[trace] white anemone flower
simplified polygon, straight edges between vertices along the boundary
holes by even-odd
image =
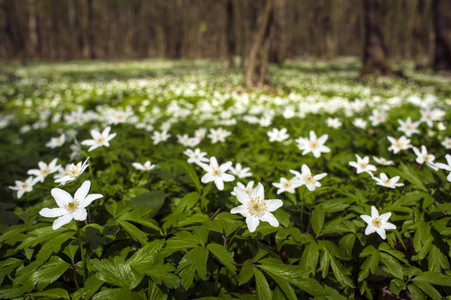
[[[135,169],[143,171],[149,171],[155,168],[156,166],[154,163],[152,166],[151,161],[147,161],[143,164],[137,162],[133,162],[132,165]]]
[[[394,165],[394,162],[383,157],[378,158],[378,157],[373,156],[373,158],[378,164],[386,166],[390,165]]]
[[[398,139],[396,139],[390,136],[388,136],[387,139],[391,142],[391,146],[387,149],[390,151],[393,151],[394,154],[396,154],[402,150],[404,150],[408,149],[412,147],[411,143],[410,145],[411,140],[406,138],[405,136],[402,136]]]
[[[296,181],[293,183],[292,179],[290,180],[283,177],[281,177],[280,182],[281,183],[274,182],[276,183],[272,183],[273,186],[277,188],[278,188],[277,193],[278,194],[280,194],[284,192],[295,193],[295,189],[302,185],[299,181],[297,183]]]
[[[54,181],[57,183],[61,183],[59,184],[64,185],[68,182],[70,182],[76,180],[86,169],[89,165],[87,162],[89,160],[89,156],[84,162],[80,162],[76,165],[72,163],[73,164],[68,164],[63,172],[62,176],[55,175],[56,180]]]
[[[267,134],[269,138],[269,142],[275,142],[273,141],[281,142],[289,138],[290,137],[288,133],[287,135],[287,129],[285,128],[279,129],[275,128],[270,131],[267,132]]]
[[[408,117],[405,122],[400,119],[398,119],[398,123],[400,124],[400,127],[398,127],[398,130],[401,131],[408,137],[415,133],[419,133],[419,130],[417,129],[421,122],[420,121],[414,122],[413,123],[410,117]]]
[[[315,157],[317,158],[321,156],[321,153],[326,153],[330,152],[330,149],[326,146],[324,145],[328,138],[328,137],[327,133],[318,138],[317,137],[316,133],[314,131],[310,131],[309,136],[310,134],[310,139],[304,138],[300,138],[295,141],[298,143],[298,148],[303,151],[302,155],[308,154],[308,153],[312,152]]]
[[[251,195],[253,190],[254,190],[254,181],[249,181],[247,185],[246,186],[242,183],[241,182],[237,182],[237,186],[247,193],[249,195]],[[235,196],[236,196],[236,193],[233,191],[230,193]]]
[[[291,173],[295,175],[295,176],[296,177],[291,180],[293,184],[300,185],[298,186],[306,185],[309,191],[314,191],[316,188],[321,186],[320,182],[318,181],[320,180],[326,176],[327,176],[327,173],[324,173],[316,175],[312,174],[308,166],[304,164],[301,166],[302,174],[297,171],[293,170],[290,170]]]
[[[48,165],[45,163],[41,161],[38,164],[39,169],[32,169],[28,170],[27,174],[36,176],[36,180],[42,182],[44,182],[45,178],[50,174],[57,172],[61,167],[61,165],[57,165],[57,158],[54,158]]]
[[[224,182],[232,182],[235,178],[234,176],[226,173],[232,165],[231,161],[225,163],[219,166],[216,158],[214,156],[210,158],[210,164],[208,165],[203,163],[199,165],[207,172],[201,179],[201,183],[207,183],[213,181],[218,189],[219,190],[224,190]]]
[[[57,137],[52,137],[50,141],[46,144],[46,146],[53,149],[61,146],[65,143],[66,139],[66,135],[64,133]]]
[[[348,163],[350,164],[349,165],[355,168],[356,168],[357,175],[358,174],[365,172],[372,174],[372,172],[376,171],[377,169],[374,165],[370,164],[369,163],[369,158],[370,157],[366,156],[363,158],[362,158],[357,154],[355,154],[356,158],[357,158],[357,162],[352,161]]]
[[[91,130],[91,133],[92,139],[88,139],[81,142],[82,145],[90,146],[91,147],[88,149],[88,153],[89,152],[99,147],[103,146],[108,147],[110,146],[109,141],[111,141],[116,135],[116,133],[110,134],[111,127],[107,126],[101,133],[97,130]]]
[[[155,146],[157,144],[159,143],[167,140],[171,135],[172,134],[168,134],[167,130],[164,130],[160,132],[156,131],[153,132],[153,136],[151,137]]]
[[[29,176],[24,182],[16,180],[15,182],[15,186],[10,186],[8,187],[12,190],[16,190],[17,192],[17,198],[20,199],[23,195],[23,194],[27,192],[31,192],[33,189],[33,187],[39,180],[36,178]]]
[[[258,183],[257,187],[252,191],[251,195],[247,194],[245,191],[238,187],[234,187],[234,191],[238,200],[242,205],[234,208],[229,212],[233,214],[238,213],[245,217],[249,232],[254,232],[257,228],[260,222],[261,221],[268,222],[271,226],[275,227],[279,227],[279,222],[276,218],[271,212],[276,210],[283,205],[282,200],[277,199],[265,200],[264,193],[264,189],[261,183]]]
[[[378,210],[373,206],[371,208],[371,216],[365,215],[361,215],[360,217],[368,224],[364,234],[368,235],[374,232],[377,232],[381,238],[385,240],[386,239],[386,235],[385,230],[390,229],[396,229],[396,226],[394,224],[387,222],[391,215],[391,212],[385,213],[379,216]]]
[[[75,193],[74,197],[64,190],[58,188],[54,188],[51,190],[51,194],[59,207],[51,209],[47,208],[43,208],[39,213],[42,217],[58,217],[53,223],[52,228],[55,230],[70,222],[74,219],[80,221],[86,220],[87,214],[86,207],[92,203],[94,200],[104,197],[100,194],[92,194],[88,195],[89,189],[90,191],[91,182],[87,179]]]
[[[438,167],[434,164],[435,156],[431,154],[429,154],[425,145],[422,145],[421,150],[421,151],[416,147],[414,147],[412,148],[416,156],[417,156],[416,161],[418,164],[422,164],[426,163],[427,166],[432,169],[436,171],[438,170]]]
[[[231,132],[226,130],[222,128],[214,129],[211,128],[210,130],[210,134],[208,136],[213,144],[219,142],[225,142],[225,139],[232,134],[231,133]]]
[[[375,109],[372,111],[372,115],[369,118],[369,119],[372,123],[371,124],[372,126],[376,126],[386,121],[387,116],[386,112],[383,110],[380,111]]]
[[[448,150],[451,149],[451,137],[445,137],[442,143],[441,143],[445,148],[446,149]]]
[[[238,176],[240,178],[244,178],[252,176],[252,174],[250,171],[249,173],[250,167],[243,168],[241,164],[239,163],[237,163],[234,168],[232,165],[230,168],[230,172],[234,175]]]
[[[208,158],[204,157],[208,154],[205,152],[200,152],[202,151],[198,148],[197,148],[193,151],[192,149],[188,149],[183,152],[184,154],[188,156],[188,163],[194,163],[198,165],[209,161]]]
[[[392,178],[388,178],[388,176],[384,173],[380,173],[380,178],[374,177],[373,178],[377,183],[375,184],[382,186],[394,189],[394,188],[405,185],[402,183],[396,183],[399,181],[400,177],[401,176],[396,176]]]

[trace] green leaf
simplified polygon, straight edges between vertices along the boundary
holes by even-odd
[[[257,299],[262,300],[272,299],[272,295],[267,281],[265,277],[262,273],[261,271],[254,267],[254,272],[256,284],[256,291]]]
[[[160,251],[164,244],[164,240],[154,240],[136,252],[128,259],[127,263],[134,269],[140,272],[145,272],[149,268],[154,265],[156,256],[160,255]]]
[[[159,211],[163,205],[166,197],[165,192],[162,190],[155,190],[153,191],[144,193],[132,199],[131,200],[132,205],[136,208],[152,209],[152,210],[149,215],[149,218],[154,218]]]
[[[406,285],[404,281],[396,278],[392,280],[390,284],[390,291],[394,294],[398,296],[401,290],[405,290],[406,289]]]
[[[352,252],[356,238],[357,237],[353,234],[347,234],[341,239],[339,243],[339,247],[346,255],[350,260],[352,257]]]
[[[199,202],[200,196],[198,192],[193,192],[186,194],[180,201],[177,206],[176,213],[178,213],[182,212],[186,210],[189,210]]]
[[[442,299],[441,295],[440,294],[432,285],[428,283],[423,281],[417,280],[418,281],[414,281],[416,286],[418,286],[421,290],[427,294],[434,300],[438,300]]]
[[[427,193],[427,190],[423,184],[420,178],[416,175],[412,169],[403,164],[401,164],[400,169],[398,172],[400,176],[407,180],[415,186],[420,189]]]
[[[206,280],[207,270],[207,262],[209,253],[208,250],[202,247],[198,247],[191,250],[186,254],[183,257],[178,266],[179,274],[182,279],[182,284],[187,291],[192,284],[194,277],[196,270],[197,273],[202,280]]]
[[[248,282],[254,275],[254,269],[252,265],[250,260],[246,260],[243,264],[241,268],[241,270],[238,276],[238,285],[240,286]]]
[[[202,187],[199,180],[197,175],[195,171],[187,162],[179,160],[175,160],[174,162],[185,174],[189,176],[192,181],[195,185],[200,195],[201,193],[202,195]]]
[[[6,289],[2,287],[2,288],[0,291],[0,299],[14,299],[24,294],[33,290],[33,285],[27,285],[25,286],[16,287],[10,288],[6,288]]]
[[[97,248],[102,247],[112,241],[110,238],[104,236],[102,233],[104,229],[99,225],[97,224],[87,224],[83,229],[85,233],[86,237],[91,249],[94,250],[99,249]]]
[[[175,289],[179,287],[180,283],[180,278],[176,275],[172,273],[175,271],[175,267],[169,264],[160,264],[158,265],[154,265],[150,267],[145,271],[146,275],[150,276],[154,282],[155,281],[159,286],[163,283],[167,288],[171,289]]]
[[[317,267],[319,256],[319,250],[316,242],[314,241],[313,241],[307,245],[304,250],[301,257],[300,264],[300,265],[305,267],[309,272],[309,274],[315,274]]]
[[[132,292],[131,290],[124,288],[116,288],[114,289],[110,289],[104,290],[96,294],[93,298],[93,300],[102,300],[121,299],[141,299],[146,300],[145,294],[141,293]]]
[[[419,274],[412,280],[416,283],[417,281],[424,282],[431,284],[445,286],[451,286],[451,276],[437,272],[424,272]]]
[[[139,229],[134,225],[126,221],[122,220],[118,220],[117,222],[119,223],[130,236],[133,240],[138,241],[142,244],[145,245],[147,244],[147,234],[142,231]]]
[[[381,269],[393,276],[402,280],[403,278],[403,273],[401,264],[395,259],[391,256],[385,253],[381,252],[380,251],[381,258],[381,262],[386,266]]]
[[[57,256],[52,256],[47,263],[43,265],[31,276],[31,280],[33,283],[38,285],[38,290],[41,290],[51,283],[58,279],[70,266],[70,265]]]
[[[367,246],[362,252],[359,257],[367,257],[361,267],[361,271],[359,272],[358,281],[359,282],[360,282],[367,278],[371,270],[371,274],[375,274],[377,268],[379,263],[380,257],[380,255],[378,251],[372,246]]]
[[[69,293],[65,290],[61,288],[52,288],[54,289],[49,289],[41,292],[31,293],[32,294],[27,294],[27,296],[38,297],[44,297],[54,299],[70,299]]]
[[[407,288],[412,295],[414,300],[427,300],[426,296],[418,286],[412,283],[413,284],[409,284]]]
[[[150,280],[149,279],[148,292],[148,299],[165,300],[168,298],[168,295],[154,282]]]
[[[312,213],[311,218],[311,222],[312,228],[316,236],[319,236],[324,223],[325,216],[323,211],[322,211],[320,207],[317,207]]]
[[[135,288],[142,280],[145,274],[140,273],[135,270],[119,256],[115,256],[114,258],[99,260],[98,259],[90,260],[97,277],[101,280],[120,287],[131,289]]]
[[[443,254],[440,249],[434,245],[433,246],[432,244],[431,249],[429,252],[428,267],[429,271],[438,272],[442,271],[440,270],[442,269],[446,270],[450,269],[450,266],[447,255]]]
[[[16,268],[22,264],[22,261],[23,260],[11,257],[3,261],[0,261],[0,286],[2,286],[2,283],[6,275],[10,275]]]
[[[24,240],[17,248],[17,250],[26,249],[32,247],[34,247],[39,244],[49,241],[67,231],[69,229],[65,226],[60,228],[56,230],[53,230],[52,226],[47,226],[49,227],[42,227],[34,230],[29,233],[29,237]]]
[[[231,271],[232,276],[236,274],[236,267],[234,266],[235,262],[233,258],[233,254],[229,252],[221,245],[215,243],[207,244],[207,248],[213,255],[215,257],[230,271]]]
[[[345,268],[339,260],[332,256],[330,260],[331,267],[334,274],[338,281],[350,287],[354,288],[354,285],[351,279],[348,275],[352,274],[351,273],[349,269]]]
[[[286,298],[292,300],[296,300],[297,298],[295,293],[293,289],[286,279],[270,272],[267,272],[267,273],[278,285],[283,292]]]
[[[73,296],[73,300],[86,299],[88,299],[92,297],[102,285],[103,285],[104,281],[99,279],[96,275],[91,275],[93,276],[88,277],[84,284],[83,288],[81,288],[76,291],[75,292]]]

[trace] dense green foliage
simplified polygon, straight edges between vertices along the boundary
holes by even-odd
[[[376,298],[383,293],[418,299],[440,299],[451,294],[451,216],[451,184],[447,179],[449,170],[435,170],[417,161],[417,156],[411,148],[394,153],[387,137],[403,137],[398,120],[420,121],[417,133],[409,137],[412,146],[419,148],[424,145],[437,163],[447,164],[445,157],[451,147],[446,142],[451,135],[450,80],[428,74],[407,71],[409,80],[377,79],[361,82],[356,81],[359,68],[355,62],[346,60],[335,63],[312,62],[294,63],[270,70],[274,88],[256,91],[241,89],[241,72],[227,70],[213,63],[196,63],[195,69],[183,62],[149,61],[129,63],[83,63],[31,65],[0,74],[0,287],[0,299],[216,299],[238,298],[243,299],[333,299]],[[201,179],[206,172],[200,165],[187,163],[186,148],[176,136],[187,134],[192,138],[198,128],[215,129],[220,127],[232,133],[222,142],[213,143],[206,135],[196,146],[222,164],[229,161],[250,168],[252,176],[225,183],[222,191],[212,182],[204,184]],[[273,213],[281,225],[274,227],[262,221],[255,232],[249,232],[244,216],[229,213],[240,201],[231,193],[239,182],[246,184],[252,180],[263,185],[266,199],[281,199],[284,205]],[[104,195],[87,207],[89,212],[86,222],[74,220],[58,229],[52,230],[53,218],[45,218],[38,214],[44,208],[57,208],[51,189],[57,187],[73,194],[86,179],[92,181],[91,192]],[[89,156],[89,167],[77,180],[58,186],[51,174],[22,195],[9,188],[16,180],[24,181],[40,161],[48,163],[57,158],[60,165],[84,161]],[[278,193],[273,184],[284,178],[294,177],[290,170],[300,171],[305,163],[314,174],[328,173],[313,192],[304,185],[296,188],[294,193]],[[356,160],[356,156],[368,156],[376,167],[374,178],[385,172],[390,179],[398,175],[404,185],[394,188],[378,185],[368,172],[357,173],[349,163]],[[360,215],[371,215],[371,205],[381,213],[391,213],[390,221],[397,229],[386,231],[386,240],[375,233],[365,235],[366,224]],[[296,139],[309,137],[309,131],[329,136],[325,144],[331,151],[316,157],[299,149]],[[80,151],[70,145],[90,139],[92,129],[103,130],[108,125],[116,135],[108,144],[90,151],[83,144]],[[268,131],[285,128],[290,137],[280,142],[269,142]],[[166,127],[171,137],[154,145],[152,136]],[[148,161],[157,166],[149,171],[137,170],[131,163]],[[45,145],[63,133],[67,134],[63,146],[52,148]],[[372,126],[373,110],[386,113],[386,119]],[[392,160],[394,164],[385,166],[374,162],[373,156]],[[366,126],[356,126],[356,117],[366,122]],[[338,118],[336,129],[329,118]],[[425,112],[433,114],[429,124]]]

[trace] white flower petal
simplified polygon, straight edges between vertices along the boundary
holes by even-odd
[[[80,201],[79,205],[84,208],[85,207],[89,206],[93,201],[103,197],[103,195],[99,194],[91,194],[84,198],[84,200]]]
[[[63,207],[70,202],[74,201],[73,200],[72,196],[67,192],[61,189],[57,188],[53,188],[51,191],[51,195],[52,195],[56,202],[59,207]]]
[[[247,205],[241,205],[237,207],[231,209],[230,213],[233,214],[238,214],[236,213],[243,215],[241,216],[248,217],[249,215],[249,211]]]
[[[379,216],[378,210],[373,206],[371,208],[371,215],[372,219],[378,218]]]
[[[222,191],[224,188],[224,181],[220,178],[215,178],[214,181],[215,184],[219,191],[220,190]]]
[[[269,212],[265,212],[260,218],[261,222],[262,221],[268,222],[271,226],[276,227],[280,226],[279,225],[279,222],[273,214]]]
[[[269,212],[273,212],[274,211],[282,206],[283,206],[283,201],[278,199],[275,199],[271,200],[266,200],[267,209]]]
[[[242,189],[238,187],[236,187],[235,186],[234,191],[239,202],[245,205],[250,201],[250,198],[248,194]]]
[[[256,198],[260,197],[260,199],[264,199],[264,189],[262,184],[260,183],[259,182],[257,186],[253,191],[251,197],[252,198]]]
[[[360,216],[367,224],[371,224],[373,219],[369,216],[367,215],[362,215]]]
[[[371,224],[369,224],[366,229],[365,232],[366,235],[368,235],[376,231],[376,227],[375,227]]]
[[[79,209],[73,213],[73,217],[75,220],[82,221],[86,220],[87,216],[87,210],[83,208],[81,209]]]
[[[385,240],[386,238],[386,236],[385,229],[384,229],[381,227],[380,227],[376,229],[376,231],[379,235],[381,238]]]
[[[80,188],[78,188],[74,195],[74,199],[75,199],[78,201],[83,201],[86,196],[87,196],[90,189],[91,183],[89,180],[85,180],[87,181],[84,181]]]
[[[259,224],[259,218],[255,216],[251,215],[249,215],[246,217],[246,221],[248,228],[248,229],[250,232],[254,232],[258,226]]]
[[[52,227],[54,230],[58,229],[64,225],[67,224],[72,221],[73,218],[71,214],[66,214],[62,216],[55,220],[52,226]]]
[[[60,208],[55,208],[51,209],[47,208],[43,208],[39,213],[41,216],[46,217],[59,217],[67,213],[67,211],[63,208],[58,207]]]

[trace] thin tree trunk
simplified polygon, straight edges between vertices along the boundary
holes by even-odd
[[[433,0],[434,25],[435,33],[434,67],[434,71],[451,71],[451,1],[447,0]]]
[[[262,15],[260,25],[257,32],[255,39],[250,52],[246,69],[245,75],[245,79],[244,84],[249,87],[254,85],[254,74],[258,63],[257,61],[259,49],[261,49],[264,41],[264,39],[267,34],[269,25],[269,21],[273,8],[273,0],[267,0],[266,3],[265,8]],[[264,57],[261,54],[260,57]]]
[[[28,0],[29,10],[28,21],[29,37],[29,50],[28,50],[31,57],[33,57],[33,58],[37,56],[38,48],[38,41],[37,28],[36,7],[35,0]]]
[[[233,0],[227,0],[226,3],[226,29],[227,47],[227,51],[228,63],[230,68],[234,68],[235,66],[234,61],[234,57],[236,50],[236,35],[234,31],[235,17],[234,9]]]

